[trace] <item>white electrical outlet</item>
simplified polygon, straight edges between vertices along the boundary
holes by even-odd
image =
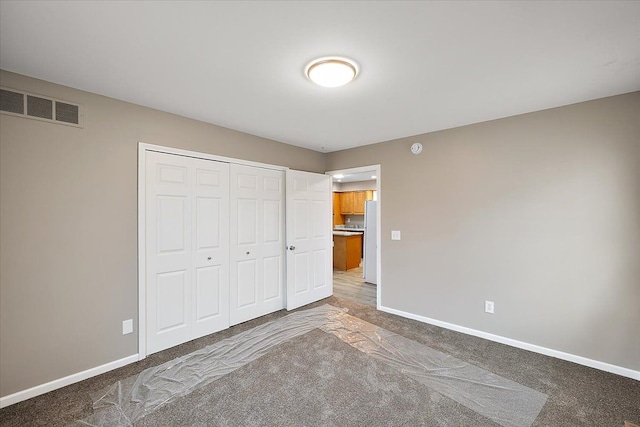
[[[485,303],[485,312],[488,313],[493,314],[494,312],[494,303],[495,302],[486,300]]]
[[[401,240],[401,232],[399,231],[391,231],[391,239],[394,240]]]
[[[129,334],[133,332],[133,320],[131,319],[129,319],[122,322],[122,334],[124,335]]]

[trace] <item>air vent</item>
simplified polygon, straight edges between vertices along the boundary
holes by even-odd
[[[55,105],[56,115],[55,121],[59,121],[79,125],[79,106],[77,105],[60,102],[56,101]]]
[[[27,115],[29,116],[46,119],[53,120],[53,101],[39,97],[28,95],[27,98]]]
[[[21,93],[14,92],[4,89],[0,89],[0,111],[23,115],[24,113],[24,95]]]
[[[48,97],[7,88],[0,88],[0,112],[11,115],[78,127],[82,127],[82,107],[81,105]]]

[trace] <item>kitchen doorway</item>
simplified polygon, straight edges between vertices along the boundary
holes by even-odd
[[[380,301],[381,278],[380,223],[381,202],[380,185],[380,165],[374,165],[326,172],[332,176],[333,186],[333,284],[334,296],[377,308]]]

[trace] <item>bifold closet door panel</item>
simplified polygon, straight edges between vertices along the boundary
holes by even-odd
[[[231,231],[230,242],[231,269],[230,276],[230,324],[234,325],[284,308],[284,200],[285,175],[283,171],[247,166],[230,164],[230,227]]]
[[[146,152],[146,245],[147,287],[146,291],[147,305],[147,350],[149,354],[191,340],[191,315],[192,307],[191,264],[192,244],[191,221],[192,217],[190,163],[189,158],[154,152]]]
[[[146,220],[146,329],[147,355],[229,327],[229,164],[149,151],[146,154],[146,188],[145,192]]]
[[[192,159],[193,166],[192,205],[192,264],[193,268],[192,317],[193,326],[192,339],[225,329],[229,326],[229,164],[199,159]]]

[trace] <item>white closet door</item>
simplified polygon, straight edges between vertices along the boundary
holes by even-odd
[[[148,151],[146,155],[146,209],[147,327],[146,336],[147,355],[199,337],[229,327],[228,306],[229,249],[228,226],[228,164]]]
[[[150,354],[186,341],[191,340],[191,316],[192,308],[191,279],[191,263],[192,243],[191,224],[192,218],[190,158],[152,152],[146,154],[146,208],[147,278],[147,353]]]
[[[192,158],[193,167],[192,216],[192,254],[193,276],[192,309],[193,328],[192,339],[225,329],[229,327],[229,164]]]
[[[333,261],[332,206],[331,177],[327,175],[288,170],[286,174],[287,258],[287,294],[286,303],[288,311],[332,295],[333,291],[332,282]]]
[[[230,225],[231,232],[230,243],[231,248],[230,297],[230,324],[234,325],[284,308],[284,177],[284,172],[262,168],[231,164],[230,169],[231,192]]]

